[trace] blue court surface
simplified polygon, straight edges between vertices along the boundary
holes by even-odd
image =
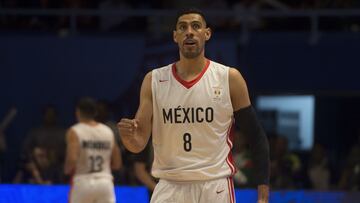
[[[68,195],[70,187],[66,185],[47,186],[31,185],[0,185],[0,203],[68,203]],[[144,187],[119,187],[119,186],[115,188],[115,191],[118,203],[144,203],[149,202],[149,197],[147,189]]]
[[[48,186],[4,184],[0,186],[0,203],[67,203],[68,194],[69,190],[69,186],[65,185]],[[270,203],[360,203],[360,193],[334,192],[324,192],[302,191],[272,191],[270,197]],[[117,186],[115,190],[118,203],[149,203],[149,196],[145,187],[139,187]],[[256,203],[257,195],[256,190],[242,190],[236,189],[236,195],[237,203]]]

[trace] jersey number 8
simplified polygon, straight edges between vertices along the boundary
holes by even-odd
[[[183,136],[184,144],[184,150],[187,152],[191,151],[192,147],[191,140],[191,134],[187,133],[186,132]]]

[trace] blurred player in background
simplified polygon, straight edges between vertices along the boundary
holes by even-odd
[[[69,129],[66,136],[67,147],[67,151],[64,172],[68,175],[73,175],[73,181],[69,199],[71,203],[116,203],[114,188],[112,172],[111,170],[118,170],[121,166],[121,157],[119,149],[114,138],[113,132],[110,128],[103,124],[95,121],[96,111],[96,102],[90,98],[83,98],[78,103],[76,107],[76,115],[78,122]]]

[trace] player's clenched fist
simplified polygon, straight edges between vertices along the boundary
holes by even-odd
[[[140,122],[136,119],[130,119],[124,118],[120,120],[121,121],[117,124],[120,134],[120,136],[131,136],[135,134],[138,128],[138,122]]]
[[[125,146],[127,146],[128,150],[134,153],[138,153],[144,149],[148,140],[148,137],[143,136],[144,133],[140,132],[141,131],[139,127],[139,119],[130,119],[124,118],[120,120],[120,121],[117,125],[117,126],[119,130],[120,138]]]

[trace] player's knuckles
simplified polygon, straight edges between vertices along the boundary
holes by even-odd
[[[128,119],[124,118],[120,120],[120,123],[131,123],[134,121],[132,119]]]
[[[119,128],[120,132],[121,133],[125,133],[134,132],[134,128],[132,127],[121,127]]]
[[[122,123],[121,121],[118,125],[118,127],[123,128],[131,128],[132,127],[131,123]]]

